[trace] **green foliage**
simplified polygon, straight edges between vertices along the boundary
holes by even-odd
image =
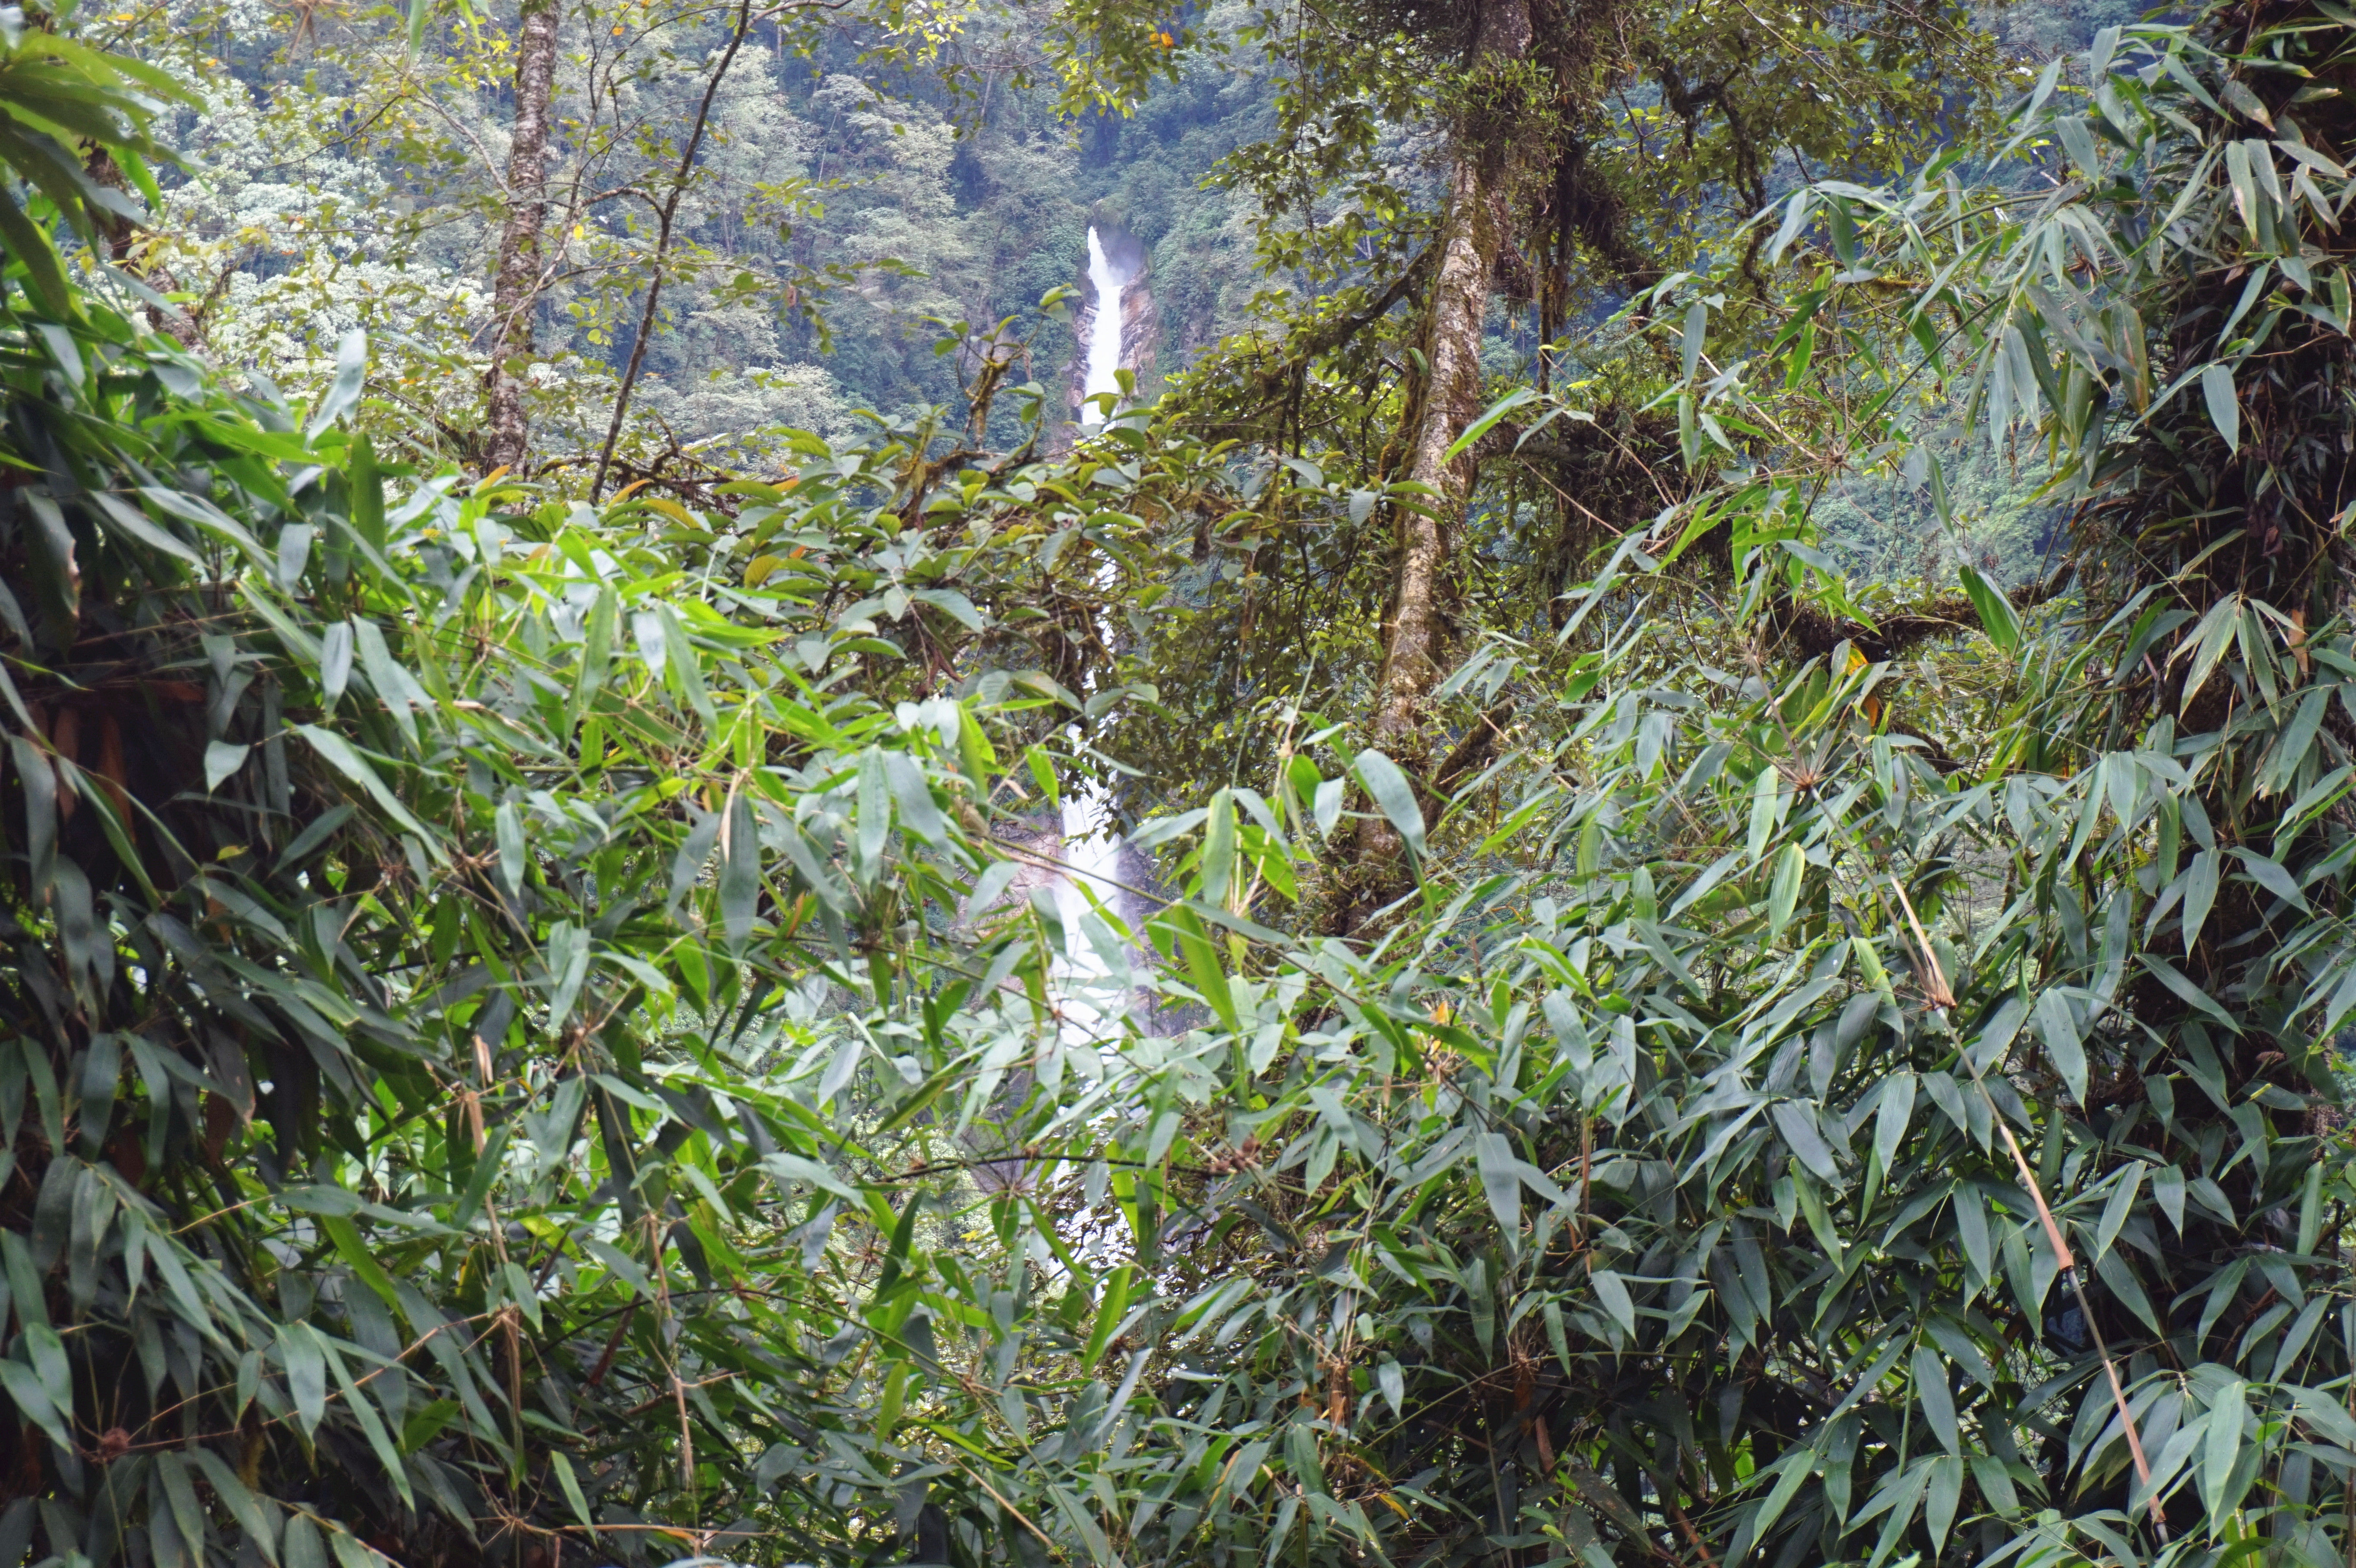
[[[1458,773],[1418,776],[1319,715],[1355,712],[1379,600],[1386,391],[1346,355],[1297,369],[1292,450],[1239,448],[1205,433],[1219,370],[1052,459],[934,418],[791,446],[793,474],[584,507],[508,478],[475,484],[379,460],[364,336],[346,334],[305,404],[232,390],[104,294],[41,297],[38,253],[15,248],[0,318],[0,681],[6,972],[0,979],[0,1560],[134,1563],[992,1563],[1754,1562],[2340,1563],[2356,1336],[2340,1225],[2355,1195],[2331,1039],[2351,1010],[2351,640],[2339,517],[2347,305],[2333,285],[2340,173],[2281,62],[2327,70],[2343,25],[2303,13],[2248,38],[2157,27],[2098,40],[2083,98],[2050,80],[2015,122],[2083,170],[2034,201],[1965,188],[1947,159],[1900,193],[1822,183],[1768,217],[1757,254],[1793,283],[1750,301],[1697,274],[1668,277],[1590,385],[1507,393],[1468,449],[1498,464],[1471,517],[1465,615],[1487,635],[1432,707],[1468,737]],[[1840,580],[1811,511],[1858,471],[1954,502],[1935,438],[1959,408],[1974,439],[2041,436],[2078,572],[2067,597],[2025,604],[1975,569],[1950,606],[1905,614]],[[1356,814],[1382,816],[1413,853],[1414,891],[1349,942],[1323,924]],[[1065,804],[1135,816],[1159,891],[1055,877]],[[1582,475],[1599,528],[1543,530],[1519,488],[1533,473]]]
[[[863,427],[856,410],[907,418],[958,400],[955,368],[931,353],[931,319],[987,324],[1034,313],[1044,293],[1078,282],[1091,220],[1124,221],[1172,250],[1165,361],[1240,324],[1254,287],[1248,237],[1228,232],[1237,199],[1194,186],[1259,116],[1260,82],[1194,48],[1151,46],[1169,69],[1184,71],[1130,119],[1108,110],[1085,136],[1055,107],[1058,86],[1029,14],[1011,7],[966,16],[877,6],[770,17],[723,80],[673,239],[638,411],[623,433],[625,462],[687,482],[790,464],[789,428],[842,440]],[[141,252],[216,363],[256,369],[299,395],[327,378],[340,332],[365,326],[375,347],[360,421],[390,456],[466,464],[479,438],[490,260],[507,203],[503,144],[479,129],[507,116],[512,17],[434,18],[420,51],[408,49],[406,18],[388,7],[320,13],[310,30],[233,0],[198,0],[172,29],[132,28],[118,43],[201,85],[200,99],[168,122],[187,158]],[[546,484],[587,483],[571,459],[601,441],[651,268],[652,216],[633,191],[668,187],[725,19],[699,9],[569,1],[562,9],[547,267],[524,388]],[[1030,374],[1052,385],[1069,368],[1067,331],[1038,345]],[[1203,19],[1205,34],[1232,30],[1225,14]]]
[[[1022,576],[1048,590],[1121,537],[1117,517],[1029,496],[1052,475],[894,496],[912,449],[884,443],[784,494],[746,485],[733,517],[638,500],[598,515],[431,481],[389,507],[370,448],[333,428],[361,379],[357,338],[335,392],[308,412],[206,394],[195,366],[95,306],[86,324],[19,332],[11,431],[52,455],[11,496],[7,578],[34,591],[10,675],[14,879],[8,994],[11,1188],[27,1196],[9,1261],[30,1381],[11,1379],[15,1475],[38,1477],[0,1523],[21,1546],[37,1516],[51,1552],[188,1562],[248,1540],[265,1556],[463,1558],[596,1525],[605,1554],[644,1560],[670,1524],[719,1549],[715,1509],[797,1558],[846,1548],[862,1517],[941,1467],[895,1445],[897,1402],[991,1326],[991,1280],[911,1231],[937,1199],[905,1172],[949,1152],[1034,1038],[1050,937],[1024,904],[981,931],[958,921],[959,900],[1014,869],[980,832],[999,699],[922,696],[934,669],[985,627],[1026,649]],[[923,547],[900,517],[1014,505],[1041,527]],[[1127,1077],[1101,1067],[1065,1085],[1082,1106]],[[926,1405],[946,1429],[985,1417]]]
[[[1283,62],[1290,74],[1277,91],[1277,133],[1231,155],[1220,177],[1258,197],[1262,262],[1329,283],[1373,259],[1403,263],[1433,226],[1426,179],[1397,144],[1399,126],[1447,123],[1479,141],[1502,171],[1525,276],[1505,291],[1523,300],[1567,289],[1546,334],[1719,246],[1740,220],[1766,202],[1781,158],[1828,174],[1886,176],[1968,132],[1996,65],[1988,38],[1961,7],[1804,7],[1769,18],[1743,7],[1677,6],[1605,12],[1539,4],[1527,11],[1533,36],[1512,69],[1490,80],[1466,65],[1481,13],[1373,0],[1346,12],[1298,16],[1278,5],[1258,9],[1246,37]]]
[[[145,133],[145,120],[158,100],[185,99],[186,90],[163,71],[102,52],[46,30],[30,30],[20,13],[0,26],[0,162],[38,197],[30,206],[16,189],[0,189],[0,240],[48,311],[59,316],[72,314],[73,299],[56,248],[44,223],[61,219],[87,242],[118,230],[127,219],[144,216],[136,203],[95,177],[78,150],[90,142],[108,145],[115,169],[152,199],[155,189],[146,165],[156,150]]]

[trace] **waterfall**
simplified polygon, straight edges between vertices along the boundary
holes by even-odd
[[[1053,895],[1065,935],[1065,956],[1055,965],[1055,991],[1062,1019],[1060,1032],[1067,1048],[1116,1033],[1132,998],[1131,943],[1094,917],[1090,898],[1127,925],[1140,918],[1135,901],[1119,884],[1121,840],[1113,829],[1110,805],[1100,787],[1089,784],[1064,799],[1059,821],[1064,868],[1054,880]],[[1087,232],[1087,276],[1095,296],[1085,340],[1079,423],[1085,428],[1102,427],[1106,411],[1091,400],[1121,393],[1118,378],[1125,342],[1127,275],[1110,259],[1096,227]],[[1100,569],[1108,575],[1114,570],[1109,560]]]
[[[1110,829],[1109,812],[1101,790],[1091,785],[1064,801],[1061,816],[1063,858],[1068,869],[1055,880],[1055,896],[1066,935],[1066,957],[1058,970],[1065,982],[1066,1036],[1098,1034],[1126,1008],[1127,975],[1114,976],[1114,966],[1084,928],[1091,909],[1083,887],[1100,903],[1126,917],[1117,883],[1119,840]],[[1104,394],[1117,395],[1124,332],[1124,279],[1108,256],[1098,230],[1091,225],[1087,234],[1088,276],[1096,296],[1087,340],[1081,422],[1098,427],[1105,421],[1104,409],[1091,400]]]
[[[1056,879],[1053,893],[1065,932],[1066,956],[1056,968],[1063,984],[1066,1038],[1102,1035],[1126,1009],[1129,976],[1118,974],[1104,948],[1127,944],[1108,926],[1099,924],[1098,939],[1092,941],[1086,928],[1092,913],[1088,895],[1127,923],[1125,901],[1118,887],[1119,839],[1109,828],[1109,814],[1100,790],[1091,786],[1065,800],[1061,815],[1065,872]]]
[[[1095,292],[1095,305],[1087,347],[1081,422],[1094,426],[1104,421],[1103,411],[1091,400],[1102,394],[1119,394],[1118,376],[1124,336],[1124,280],[1107,255],[1096,228],[1091,225],[1087,234],[1088,261],[1087,274]]]

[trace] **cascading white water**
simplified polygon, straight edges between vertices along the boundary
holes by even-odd
[[[1127,976],[1118,976],[1098,941],[1111,946],[1121,939],[1108,926],[1100,928],[1098,940],[1091,940],[1087,930],[1090,897],[1117,915],[1122,914],[1118,882],[1119,838],[1108,829],[1108,813],[1100,792],[1093,787],[1065,801],[1061,816],[1065,873],[1055,880],[1055,897],[1065,932],[1066,956],[1058,969],[1065,985],[1064,1016],[1066,1037],[1103,1035],[1106,1026],[1124,1009]]]
[[[1119,840],[1108,829],[1109,813],[1100,790],[1091,787],[1065,801],[1061,819],[1066,873],[1057,879],[1055,894],[1066,933],[1066,958],[1059,969],[1067,992],[1063,1006],[1066,1036],[1102,1034],[1102,1027],[1126,1005],[1109,962],[1085,933],[1084,923],[1091,906],[1083,887],[1100,903],[1119,912],[1118,865]],[[1093,400],[1105,394],[1119,395],[1118,376],[1123,343],[1123,278],[1108,256],[1096,228],[1088,229],[1088,275],[1096,295],[1087,344],[1081,421],[1092,427],[1106,422],[1104,407]]]
[[[1104,423],[1103,407],[1093,400],[1104,394],[1119,394],[1118,377],[1123,337],[1123,279],[1108,256],[1096,229],[1092,225],[1087,233],[1088,276],[1095,292],[1096,301],[1087,347],[1081,419],[1084,425]]]

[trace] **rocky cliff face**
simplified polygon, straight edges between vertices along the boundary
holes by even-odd
[[[1158,315],[1150,283],[1150,254],[1135,237],[1109,224],[1098,224],[1098,232],[1107,258],[1123,280],[1118,303],[1122,323],[1119,367],[1133,372],[1142,385],[1154,369],[1160,335]],[[1078,421],[1085,390],[1087,348],[1097,313],[1103,305],[1098,288],[1085,269],[1077,281],[1082,299],[1074,319],[1076,348],[1067,382],[1066,405],[1069,419]]]

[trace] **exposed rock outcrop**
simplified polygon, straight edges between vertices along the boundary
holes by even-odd
[[[1118,304],[1122,323],[1119,366],[1134,373],[1142,384],[1154,368],[1160,336],[1158,315],[1151,287],[1151,257],[1142,242],[1121,228],[1101,221],[1094,227],[1107,259],[1122,280]],[[1084,267],[1078,281],[1082,299],[1074,319],[1076,348],[1067,380],[1066,404],[1069,419],[1078,421],[1086,391],[1087,346],[1098,311],[1103,306],[1097,285]]]

